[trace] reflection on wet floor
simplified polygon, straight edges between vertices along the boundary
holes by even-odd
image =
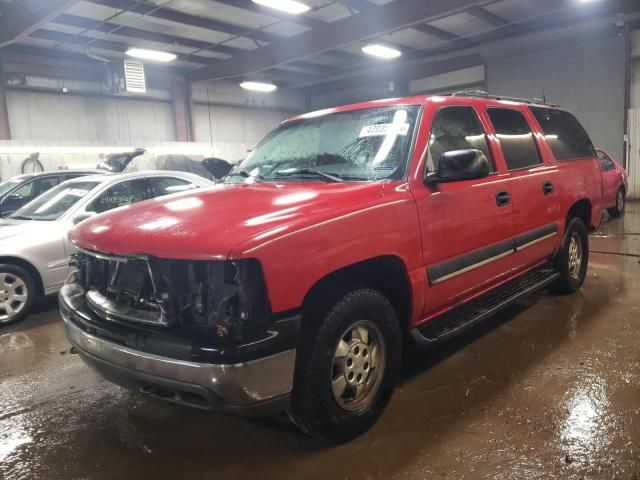
[[[300,435],[284,418],[250,421],[167,404],[126,391],[101,380],[70,353],[52,300],[23,323],[0,330],[0,479],[150,478],[280,479],[293,478],[317,479],[484,478],[571,478],[640,479],[640,205],[628,204],[627,216],[607,222],[592,238],[589,276],[582,292],[567,296],[540,294],[521,302],[450,343],[409,358],[402,383],[381,421],[367,434],[346,445],[331,446]]]

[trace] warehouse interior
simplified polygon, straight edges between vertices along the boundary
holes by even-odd
[[[386,413],[370,431],[350,442],[334,446],[300,434],[284,415],[266,419],[247,419],[171,404],[117,387],[86,367],[69,346],[55,295],[44,296],[23,322],[0,327],[0,478],[298,478],[638,478],[640,474],[640,294],[640,94],[640,3],[636,0],[223,0],[0,0],[0,182],[25,173],[95,168],[109,156],[144,149],[146,159],[175,155],[220,159],[240,165],[262,139],[287,118],[349,104],[404,97],[425,97],[465,91],[540,101],[562,107],[575,115],[594,143],[626,171],[625,214],[620,219],[606,213],[601,227],[590,235],[590,260],[586,283],[578,293],[566,296],[533,295],[449,342],[416,354],[403,366],[400,383]],[[370,46],[382,48],[376,54],[366,53]]]

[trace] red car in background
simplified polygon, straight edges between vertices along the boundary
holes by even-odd
[[[596,152],[598,157],[604,180],[604,206],[607,208],[610,215],[616,217],[623,215],[625,204],[625,197],[628,185],[627,180],[627,174],[623,167],[618,163],[604,150],[600,148],[596,148]]]

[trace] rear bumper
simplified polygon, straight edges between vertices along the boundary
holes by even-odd
[[[292,386],[296,352],[294,347],[260,358],[230,363],[204,363],[155,354],[112,341],[100,334],[100,330],[88,327],[87,319],[94,314],[84,308],[83,291],[74,285],[66,285],[60,292],[60,308],[68,339],[75,346],[83,360],[107,379],[117,384],[174,402],[201,408],[251,416],[269,415],[287,409]]]

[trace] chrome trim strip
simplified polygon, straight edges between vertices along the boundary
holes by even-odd
[[[103,360],[128,369],[155,376],[199,386],[207,389],[212,392],[226,403],[233,406],[246,406],[289,394],[292,388],[296,353],[295,348],[271,356],[248,362],[236,364],[210,364],[172,359],[132,349],[95,336],[84,331],[74,324],[67,314],[62,313],[67,339],[81,351]]]
[[[431,283],[435,285],[442,282],[460,275],[483,266],[512,254],[516,251],[511,250],[495,256],[474,264],[442,277],[432,281]]]
[[[526,243],[520,246],[516,246],[516,251],[519,251],[529,247],[542,241],[553,237],[557,236],[558,232],[553,232],[555,233],[548,234]]]
[[[87,290],[86,295],[87,307],[102,318],[109,321],[116,321],[121,320],[129,322],[160,326],[167,326],[168,322],[161,309],[157,312],[147,311],[120,305],[102,294],[96,290]]]
[[[89,250],[86,250],[79,247],[76,247],[79,252],[86,255],[102,260],[122,262],[126,262],[133,259],[144,260],[148,260],[148,256],[144,255],[132,255],[128,256],[116,255],[105,254]]]

